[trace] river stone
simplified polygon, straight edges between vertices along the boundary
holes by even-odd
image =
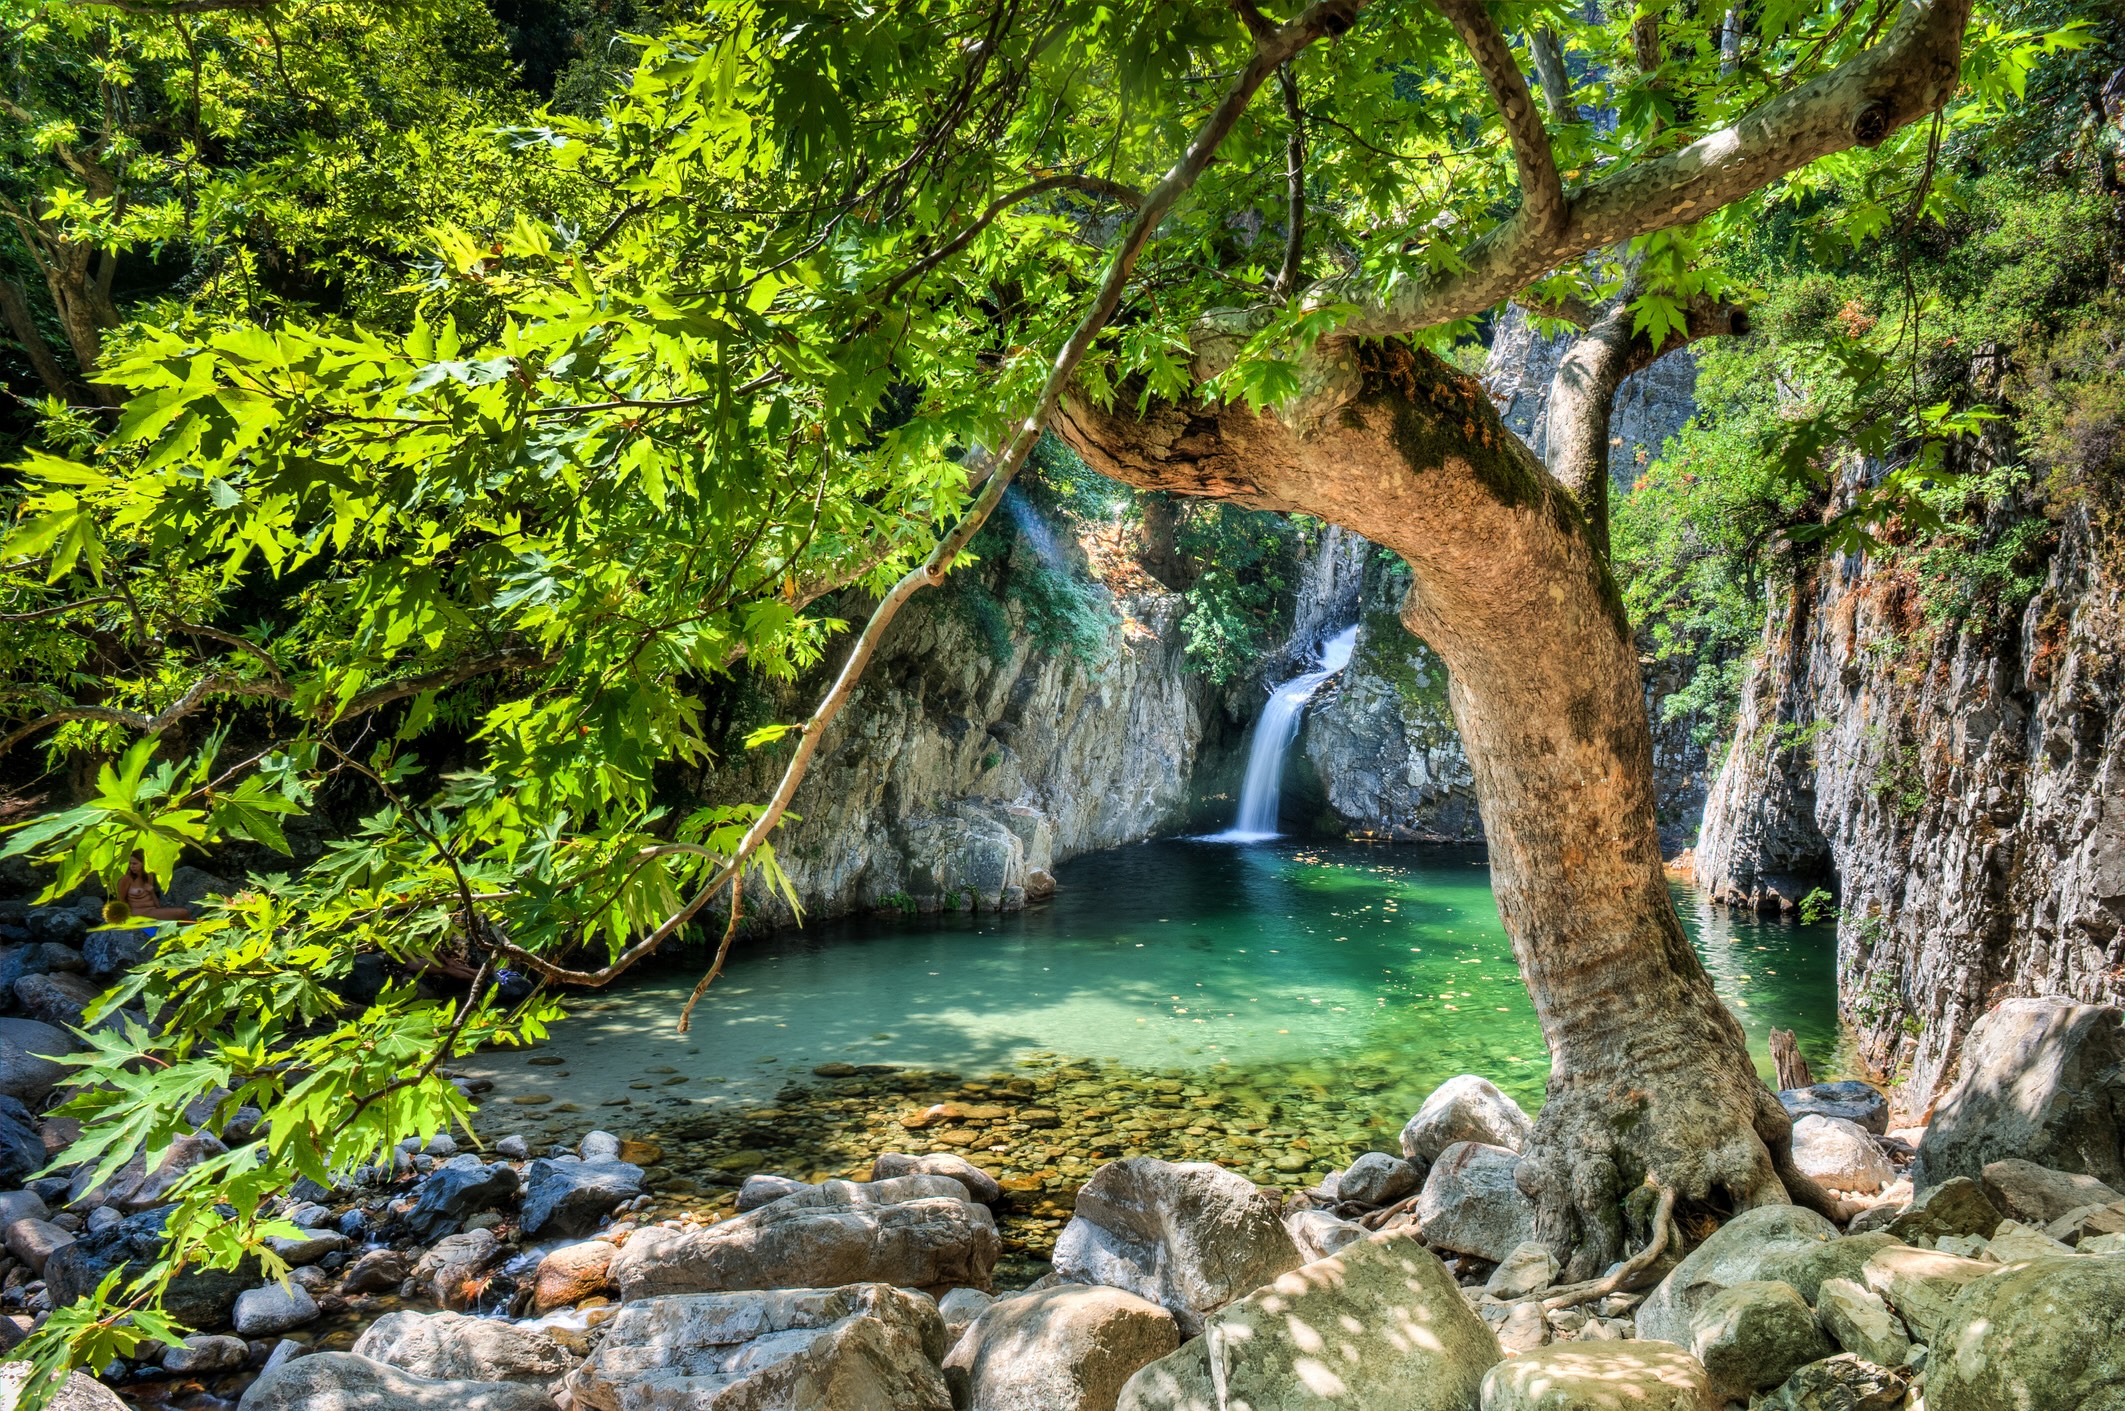
[[[575,1304],[583,1299],[600,1293],[610,1285],[609,1267],[619,1251],[615,1245],[605,1241],[593,1240],[563,1246],[544,1254],[533,1277],[532,1313],[542,1314],[556,1308]]]
[[[1388,1230],[1290,1273],[1210,1316],[1203,1335],[1141,1370],[1124,1386],[1118,1411],[1320,1411],[1333,1407],[1354,1411],[1468,1411],[1476,1405],[1484,1375],[1502,1356],[1496,1337],[1469,1306],[1441,1261],[1407,1232]]]
[[[45,1220],[26,1218],[11,1222],[4,1231],[4,1242],[7,1252],[28,1268],[35,1277],[42,1277],[44,1268],[52,1255],[76,1240],[73,1233]]]
[[[155,931],[153,927],[126,926],[114,928],[99,927],[85,935],[80,947],[82,959],[87,973],[93,978],[108,984],[114,977],[139,965],[153,953]]]
[[[1515,1182],[1520,1159],[1510,1149],[1464,1140],[1442,1150],[1428,1173],[1416,1207],[1420,1228],[1428,1245],[1497,1262],[1534,1237],[1534,1206]]]
[[[2026,1260],[2075,1253],[2073,1248],[2050,1237],[2043,1231],[2010,1219],[2003,1220],[1979,1253],[1979,1257],[2003,1264]]]
[[[937,1364],[945,1354],[943,1322],[931,1300],[883,1284],[861,1283],[839,1288],[715,1293],[650,1298],[626,1303],[608,1326],[594,1355],[566,1379],[577,1406],[603,1411],[795,1411],[950,1411],[952,1400]]]
[[[26,1181],[47,1162],[47,1153],[34,1116],[21,1099],[0,1095],[0,1184],[13,1185]]]
[[[955,1344],[968,1326],[996,1301],[992,1294],[969,1288],[953,1288],[936,1301],[945,1326],[947,1345]]]
[[[1884,1367],[1848,1353],[1804,1365],[1767,1397],[1756,1403],[1760,1411],[1903,1411],[1910,1377],[1900,1368]]]
[[[2112,1411],[2125,1406],[2125,1255],[2096,1256],[2074,1255],[2037,1260],[1995,1271],[1971,1283],[1933,1348],[1927,1371],[1926,1404],[1929,1411]]]
[[[79,976],[65,973],[24,974],[12,987],[17,1000],[30,1017],[47,1025],[70,1029],[83,1027],[85,1011],[103,991],[101,987]]]
[[[30,1104],[40,1104],[71,1070],[49,1056],[70,1054],[77,1045],[72,1036],[60,1028],[29,1018],[0,1018],[0,1095],[16,1098]]]
[[[0,1191],[0,1230],[20,1219],[50,1220],[51,1210],[35,1192],[28,1190]]]
[[[105,1275],[117,1269],[128,1280],[161,1258],[165,1225],[172,1206],[135,1214],[105,1228],[84,1235],[51,1256],[44,1273],[52,1306],[64,1307],[95,1291]],[[236,1271],[193,1268],[175,1277],[163,1300],[163,1310],[188,1327],[206,1331],[226,1325],[239,1295],[256,1283],[261,1274],[256,1260],[247,1258]]]
[[[241,1338],[218,1334],[194,1334],[184,1338],[180,1345],[165,1348],[159,1362],[165,1371],[178,1375],[199,1375],[242,1368],[249,1359],[249,1344]]]
[[[962,1157],[947,1153],[916,1155],[888,1152],[880,1154],[874,1161],[871,1177],[873,1182],[909,1175],[937,1175],[951,1178],[965,1187],[969,1197],[984,1204],[994,1203],[1002,1198],[1002,1188],[993,1176]]]
[[[852,1187],[858,1183],[830,1182],[713,1226],[667,1238],[632,1237],[611,1263],[610,1276],[626,1302],[659,1295],[754,1289],[835,1287],[848,1282],[879,1282],[914,1288],[989,1287],[1001,1241],[988,1208],[965,1199],[960,1184],[942,1177],[904,1177],[901,1181],[940,1182],[955,1193],[876,1203],[821,1201],[816,1194],[831,1186]]]
[[[2056,998],[2016,998],[2002,1001],[1973,1024],[1961,1054],[1961,1077],[1936,1106],[1912,1171],[1913,1186],[1920,1191],[1956,1177],[1979,1178],[1986,1162],[2017,1157],[2061,1171],[2092,1176],[2115,1188],[2125,1188],[2125,1012],[2114,1006],[2079,1004]]]
[[[357,1257],[342,1280],[341,1291],[347,1294],[380,1293],[397,1288],[409,1276],[414,1261],[406,1253],[387,1249],[373,1249]]]
[[[1301,1264],[1303,1257],[1280,1218],[1280,1201],[1236,1174],[1209,1163],[1176,1164],[1146,1157],[1108,1162],[1077,1193],[1075,1213],[1056,1242],[1052,1266],[1063,1279],[1124,1289],[1169,1309],[1187,1336],[1201,1330],[1203,1316]]]
[[[1881,1092],[1866,1082],[1849,1080],[1780,1091],[1777,1095],[1794,1121],[1812,1115],[1852,1122],[1873,1135],[1884,1135],[1888,1129],[1889,1104]]]
[[[1422,1183],[1422,1172],[1409,1162],[1381,1152],[1367,1152],[1356,1159],[1338,1178],[1336,1189],[1338,1199],[1377,1207],[1391,1204],[1417,1191]]]
[[[309,1291],[300,1284],[277,1282],[243,1292],[234,1302],[233,1323],[236,1333],[249,1339],[286,1331],[315,1320],[320,1314],[319,1306]]]
[[[1835,1351],[1821,1330],[1811,1309],[1793,1286],[1780,1281],[1746,1281],[1717,1292],[1692,1316],[1690,1349],[1703,1364],[1715,1388],[1733,1400],[1746,1400],[1750,1394],[1779,1386],[1802,1365],[1831,1356]]]
[[[1432,1093],[1402,1130],[1400,1142],[1405,1159],[1424,1166],[1436,1161],[1452,1145],[1464,1142],[1481,1143],[1517,1152],[1534,1125],[1517,1103],[1488,1080],[1475,1075],[1461,1075],[1447,1081]]]
[[[497,1238],[490,1229],[477,1229],[444,1237],[421,1255],[409,1275],[416,1283],[425,1284],[433,1301],[444,1310],[461,1311],[475,1306],[484,1275],[503,1260],[504,1252]]]
[[[1087,1285],[1063,1285],[995,1303],[969,1326],[945,1359],[945,1373],[959,1411],[1113,1411],[1122,1386],[1138,1369],[1173,1352],[1180,1343],[1176,1321],[1164,1307],[1119,1289]]]
[[[1774,1205],[1747,1211],[1719,1228],[1676,1266],[1638,1308],[1636,1319],[1640,1336],[1686,1347],[1692,1345],[1694,1314],[1722,1290],[1748,1281],[1779,1280],[1795,1286],[1804,1300],[1813,1296],[1824,1277],[1855,1278],[1870,1253],[1894,1242],[1882,1234],[1841,1240],[1835,1226],[1822,1216],[1796,1206]]]
[[[1716,1396],[1704,1367],[1686,1351],[1663,1342],[1578,1342],[1551,1345],[1498,1363],[1483,1377],[1480,1411],[1721,1411],[1725,1403]]]
[[[427,1378],[353,1353],[323,1352],[292,1358],[266,1371],[242,1396],[237,1411],[556,1411],[553,1399],[542,1389],[509,1382],[458,1381]]]
[[[1558,1263],[1547,1247],[1536,1241],[1528,1241],[1516,1247],[1494,1270],[1485,1285],[1485,1292],[1494,1299],[1509,1301],[1526,1297],[1550,1286],[1559,1271]]]
[[[761,1207],[781,1198],[810,1188],[810,1183],[775,1174],[757,1173],[746,1177],[739,1190],[736,1200],[736,1211],[742,1214]]]
[[[129,1214],[166,1204],[178,1183],[199,1163],[227,1152],[227,1148],[219,1139],[201,1132],[176,1136],[158,1158],[152,1171],[147,1168],[144,1153],[137,1154],[100,1186],[90,1187],[94,1174],[94,1164],[84,1164],[75,1175],[69,1190],[68,1207],[80,1210],[108,1203]]]
[[[1999,1267],[1982,1261],[1901,1245],[1892,1245],[1871,1255],[1862,1271],[1862,1282],[1894,1308],[1916,1340],[1931,1345],[1955,1320],[1955,1308],[1966,1287]]]
[[[468,1216],[497,1208],[514,1196],[520,1182],[516,1171],[505,1163],[486,1164],[470,1153],[443,1161],[422,1181],[416,1205],[403,1219],[408,1228],[424,1242],[457,1230]]]
[[[1892,1165],[1864,1128],[1852,1121],[1809,1114],[1792,1124],[1792,1154],[1800,1171],[1821,1184],[1840,1191],[1868,1194],[1876,1193],[1896,1178]]]
[[[623,1143],[617,1135],[600,1130],[594,1130],[585,1134],[578,1145],[576,1155],[585,1162],[620,1160]]]
[[[1973,1179],[1957,1177],[1924,1192],[1887,1226],[1887,1232],[1900,1241],[1910,1241],[1922,1237],[1935,1240],[1946,1237],[1975,1236],[1980,1242],[1991,1237],[2002,1216]]]
[[[2018,1157],[1987,1162],[1981,1171],[1980,1186],[1987,1198],[2007,1215],[2026,1224],[2044,1226],[2080,1208],[2125,1201],[2125,1194],[2094,1177],[2055,1170]]]
[[[85,1374],[77,1371],[69,1373],[60,1389],[46,1404],[47,1411],[129,1411],[127,1405],[117,1394]],[[23,1401],[23,1389],[32,1374],[32,1368],[25,1362],[0,1363],[0,1411],[17,1411]]]
[[[495,1318],[470,1317],[448,1312],[429,1314],[403,1310],[386,1314],[362,1333],[351,1349],[354,1353],[426,1377],[448,1380],[525,1382],[544,1387],[573,1369],[577,1359],[549,1332]]]
[[[1326,1211],[1315,1209],[1296,1210],[1285,1217],[1284,1224],[1305,1263],[1326,1257],[1368,1234],[1364,1227],[1355,1222],[1339,1218]]]
[[[1852,1279],[1832,1278],[1823,1280],[1817,1295],[1817,1318],[1824,1329],[1842,1348],[1872,1363],[1892,1367],[1901,1366],[1911,1346],[1904,1325],[1878,1294]]]
[[[640,1167],[614,1159],[540,1159],[526,1167],[520,1226],[526,1235],[578,1237],[592,1232],[614,1209],[641,1194],[644,1173]]]

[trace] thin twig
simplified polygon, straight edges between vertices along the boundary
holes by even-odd
[[[682,1035],[689,1032],[692,1012],[703,995],[722,971],[731,948],[742,914],[742,875],[733,879],[731,886],[731,901],[729,917],[711,966],[696,985],[684,1007],[677,1023],[676,1031]]]

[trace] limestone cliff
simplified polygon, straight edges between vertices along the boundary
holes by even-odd
[[[1801,567],[1775,604],[1746,694],[1740,730],[1706,811],[1698,876],[1723,898],[1773,909],[1820,883],[1840,890],[1839,989],[1865,1063],[1885,1076],[1905,1076],[1904,1107],[1920,1114],[1939,1094],[1967,1025],[2002,996],[2046,993],[2114,1003],[2125,998],[2125,714],[2125,577],[2114,537],[2084,503],[2066,509],[2042,587],[2020,612],[1944,630],[1926,623],[1909,569],[1842,554]]]

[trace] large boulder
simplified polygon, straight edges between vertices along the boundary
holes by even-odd
[[[1873,1254],[1862,1269],[1861,1281],[1894,1309],[1917,1340],[1930,1345],[1957,1320],[1957,1307],[1967,1287],[2000,1267],[1987,1262],[1909,1246],[1892,1245]]]
[[[166,1223],[172,1206],[132,1215],[104,1228],[86,1234],[51,1255],[44,1272],[52,1306],[64,1307],[95,1291],[106,1274],[115,1270],[130,1279],[161,1258]],[[259,1281],[257,1261],[248,1259],[237,1270],[189,1269],[174,1278],[163,1300],[163,1310],[190,1328],[209,1331],[227,1324],[239,1296]]]
[[[742,1214],[761,1207],[786,1196],[810,1189],[811,1184],[790,1177],[768,1173],[756,1173],[745,1177],[736,1199],[736,1212]]]
[[[107,983],[116,976],[139,965],[153,953],[156,928],[140,926],[100,927],[89,932],[81,944],[82,957],[88,974],[95,979]]]
[[[1481,1411],[1721,1411],[1725,1403],[1714,1392],[1704,1367],[1690,1353],[1666,1343],[1642,1341],[1579,1341],[1536,1349],[1493,1366],[1481,1386]]]
[[[937,1364],[945,1354],[943,1322],[931,1300],[880,1283],[863,1283],[835,1289],[797,1289],[658,1297],[627,1303],[610,1323],[595,1353],[566,1380],[576,1405],[598,1411],[781,1411],[950,1411],[951,1397]]]
[[[1390,1230],[1287,1274],[1210,1317],[1204,1334],[1138,1372],[1123,1388],[1117,1411],[1376,1411],[1472,1411],[1485,1375],[1502,1357],[1496,1336],[1469,1306],[1439,1258],[1405,1232]]]
[[[1336,1253],[1349,1244],[1365,1237],[1369,1232],[1357,1222],[1342,1219],[1327,1211],[1316,1209],[1302,1209],[1286,1214],[1284,1224],[1305,1263]]]
[[[1941,1329],[1928,1365],[1926,1404],[1928,1411],[2109,1411],[2125,1406],[2125,1255],[2073,1255],[2015,1264],[1974,1281],[1964,1292],[1951,1322]]]
[[[1405,1159],[1423,1165],[1436,1161],[1448,1147],[1461,1142],[1481,1143],[1518,1152],[1534,1124],[1517,1103],[1485,1078],[1463,1074],[1444,1083],[1430,1095],[1402,1130],[1400,1142]]]
[[[46,1411],[128,1411],[126,1404],[116,1393],[82,1372],[70,1372],[55,1396],[46,1403]],[[17,1411],[23,1401],[23,1391],[32,1374],[32,1368],[25,1362],[0,1363],[0,1411]]]
[[[177,1187],[195,1167],[213,1157],[226,1154],[228,1147],[219,1139],[201,1132],[176,1136],[160,1154],[151,1170],[142,1151],[137,1154],[100,1186],[91,1186],[94,1168],[86,1163],[77,1172],[69,1191],[69,1206],[81,1209],[109,1203],[130,1214],[169,1203]]]
[[[1340,1176],[1336,1189],[1337,1199],[1376,1207],[1390,1204],[1418,1191],[1424,1174],[1412,1163],[1381,1152],[1367,1152],[1358,1157]]]
[[[409,1277],[426,1288],[429,1297],[442,1309],[460,1311],[476,1307],[487,1273],[504,1261],[507,1252],[490,1229],[478,1229],[447,1236],[422,1253]]]
[[[1720,1291],[1746,1282],[1773,1280],[1792,1285],[1804,1300],[1813,1300],[1823,1279],[1837,1277],[1857,1281],[1869,1255],[1895,1242],[1883,1234],[1842,1237],[1828,1219],[1794,1205],[1773,1205],[1745,1212],[1718,1229],[1675,1267],[1636,1311],[1640,1336],[1690,1347],[1695,1314]]]
[[[351,1349],[354,1353],[429,1378],[485,1382],[522,1382],[545,1387],[571,1370],[578,1360],[554,1335],[537,1327],[447,1312],[428,1314],[405,1310],[388,1313],[364,1331]]]
[[[283,1332],[315,1320],[320,1314],[320,1307],[307,1288],[293,1282],[275,1282],[245,1291],[236,1298],[232,1313],[232,1322],[238,1335],[248,1338],[260,1338]]]
[[[102,992],[101,987],[77,975],[66,973],[37,973],[25,975],[15,982],[13,988],[16,999],[30,1017],[47,1025],[69,1029],[82,1027],[86,1010]]]
[[[2026,1224],[2044,1226],[2086,1206],[2105,1206],[2125,1200],[2125,1194],[2091,1176],[2058,1171],[2024,1159],[2010,1158],[1986,1163],[1981,1172],[1980,1187],[1991,1202],[2005,1214]]]
[[[520,1181],[515,1170],[505,1163],[485,1164],[472,1154],[455,1156],[439,1165],[422,1181],[415,1207],[403,1217],[407,1227],[424,1242],[456,1231],[470,1215],[498,1208],[515,1195]]]
[[[1779,1386],[1803,1365],[1832,1356],[1835,1350],[1819,1327],[1813,1311],[1792,1286],[1781,1281],[1749,1281],[1722,1290],[1704,1303],[1693,1316],[1690,1350],[1702,1362],[1716,1389],[1733,1400],[1745,1400],[1752,1394]]]
[[[1910,1379],[1909,1373],[1898,1367],[1885,1367],[1849,1353],[1803,1365],[1784,1383],[1756,1405],[1763,1411],[1904,1411]]]
[[[2003,1217],[1974,1180],[1959,1176],[1924,1191],[1886,1226],[1887,1232],[1899,1241],[1965,1236],[1989,1240]]]
[[[1823,1328],[1840,1347],[1872,1363],[1893,1367],[1902,1365],[1911,1347],[1904,1324],[1877,1293],[1855,1281],[1839,1278],[1824,1279],[1817,1294],[1817,1318]]]
[[[1520,1158],[1504,1147],[1463,1140],[1443,1149],[1427,1174],[1416,1208],[1420,1227],[1429,1246],[1497,1262],[1504,1260],[1514,1249],[1534,1238],[1534,1205],[1515,1182]]]
[[[52,1056],[69,1054],[78,1046],[72,1036],[60,1028],[30,1018],[0,1018],[0,1094],[31,1104],[40,1104],[71,1070]]]
[[[1955,1177],[1979,1178],[1986,1162],[2018,1157],[2061,1171],[2092,1176],[2116,1188],[2125,1188],[2125,1012],[2114,1006],[2088,1005],[2055,998],[2022,998],[2003,1001],[1974,1023],[1962,1049],[1960,1078],[1936,1106],[1910,1176],[1920,1192]]]
[[[948,1153],[911,1154],[888,1152],[879,1155],[874,1161],[871,1175],[873,1182],[910,1175],[937,1175],[949,1177],[965,1187],[968,1197],[986,1205],[1001,1200],[1003,1192],[996,1178],[959,1155]]]
[[[541,1389],[516,1383],[431,1379],[353,1353],[325,1352],[292,1358],[262,1375],[242,1396],[237,1411],[555,1411],[555,1401]]]
[[[1792,1127],[1792,1155],[1800,1171],[1819,1183],[1839,1191],[1866,1194],[1876,1193],[1895,1179],[1895,1169],[1864,1128],[1849,1120],[1810,1114],[1799,1119]]]
[[[1122,1290],[1094,1285],[1062,1285],[993,1303],[971,1323],[945,1359],[945,1370],[959,1411],[1113,1411],[1122,1387],[1138,1369],[1175,1351],[1180,1342],[1176,1321],[1164,1307]]]
[[[609,1274],[625,1301],[670,1294],[756,1289],[836,1287],[849,1282],[881,1282],[909,1288],[938,1289],[959,1285],[988,1288],[1001,1244],[989,1209],[966,1199],[963,1187],[946,1177],[917,1176],[872,1183],[827,1182],[706,1229],[645,1239],[650,1231],[637,1232],[611,1263]],[[880,1199],[880,1189],[913,1182],[908,1199]]]
[[[587,1160],[567,1157],[535,1160],[526,1168],[520,1226],[526,1235],[575,1237],[590,1233],[619,1206],[641,1195],[644,1174],[641,1167],[615,1159]]]
[[[19,1098],[0,1095],[0,1184],[11,1186],[20,1184],[44,1166],[48,1158],[34,1115]]]
[[[1279,1200],[1234,1173],[1208,1163],[1173,1164],[1147,1157],[1108,1162],[1078,1191],[1074,1215],[1058,1239],[1053,1256],[1054,1270],[1066,1280],[1121,1288],[1169,1309],[1188,1336],[1200,1330],[1205,1315],[1301,1264],[1303,1258],[1281,1219]]]
[[[1860,1081],[1849,1080],[1780,1091],[1777,1096],[1795,1121],[1810,1115],[1852,1122],[1873,1135],[1884,1135],[1888,1129],[1889,1105],[1883,1094],[1871,1085]]]
[[[532,1312],[541,1314],[603,1292],[610,1284],[610,1266],[618,1251],[614,1243],[592,1240],[562,1246],[547,1253],[541,1258],[533,1278]]]

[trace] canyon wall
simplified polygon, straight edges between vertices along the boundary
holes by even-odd
[[[2041,589],[2018,611],[1976,615],[1959,629],[1928,622],[1912,570],[1839,554],[1796,566],[1775,602],[1747,688],[1741,725],[1708,807],[1697,861],[1700,881],[1732,904],[1778,909],[1818,884],[1839,889],[1839,990],[1865,1064],[1879,1075],[1904,1079],[1904,1110],[1923,1115],[1952,1073],[1953,1056],[1971,1021],[2003,996],[2047,993],[2115,1003],[2125,999],[2125,713],[2125,579],[2115,541],[2084,502],[2066,508]]]

